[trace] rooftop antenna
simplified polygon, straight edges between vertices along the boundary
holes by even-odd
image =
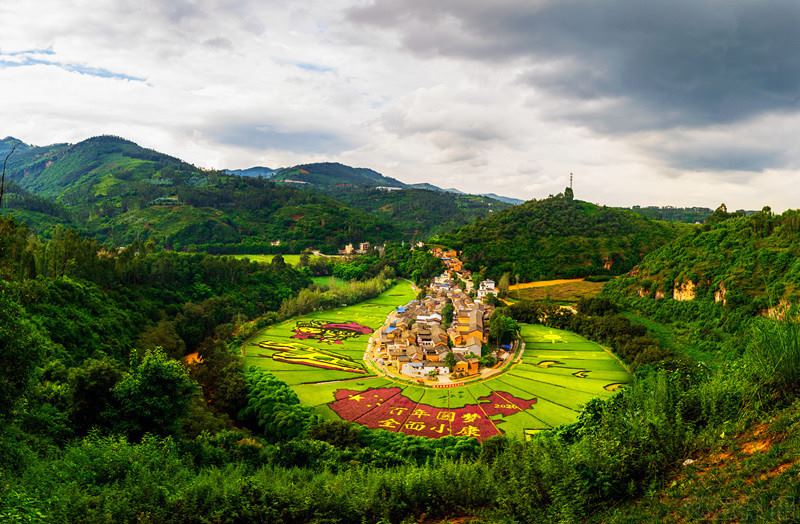
[[[6,156],[3,163],[2,178],[0,178],[0,209],[2,206],[2,202],[4,193],[5,185],[5,179],[6,167],[8,160],[15,151],[19,143],[15,143],[10,152]]]

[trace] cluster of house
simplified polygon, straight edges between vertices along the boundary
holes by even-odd
[[[344,248],[339,250],[339,254],[342,255],[366,254],[372,249],[372,245],[368,242],[362,242],[358,244],[358,248],[355,248],[354,243],[348,243]]]
[[[435,246],[431,251],[434,257],[441,259],[448,271],[449,271],[461,274],[467,279],[469,275],[463,275],[464,270],[462,261],[458,258],[459,254],[456,250],[450,249],[446,250]]]
[[[457,378],[478,374],[482,347],[488,340],[487,320],[491,312],[484,304],[474,301],[451,281],[446,274],[435,279],[429,295],[422,299],[413,301],[397,309],[389,318],[386,324],[376,332],[371,343],[372,357],[379,364],[394,368],[401,374],[416,378],[431,378],[441,375],[450,375]],[[444,325],[442,314],[448,302],[453,308],[453,317],[449,327]],[[446,358],[452,350],[454,358]]]

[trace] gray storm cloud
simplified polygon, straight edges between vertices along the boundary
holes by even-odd
[[[800,99],[800,53],[793,51],[800,48],[800,3],[791,1],[751,1],[681,0],[666,2],[634,0],[560,0],[548,2],[515,1],[487,2],[396,0],[379,1],[349,10],[348,17],[355,23],[398,32],[404,48],[421,56],[441,56],[495,64],[514,62],[522,69],[518,80],[553,99],[544,112],[550,117],[563,119],[604,134],[627,134],[737,123],[772,113],[798,111]],[[716,148],[703,152],[660,145],[656,152],[677,169],[759,170],[780,164],[781,156],[758,150]]]

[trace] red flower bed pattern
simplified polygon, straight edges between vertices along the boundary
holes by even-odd
[[[502,392],[493,392],[490,396],[478,398],[478,403],[458,408],[439,408],[415,402],[402,394],[402,389],[397,387],[358,391],[343,389],[335,391],[335,399],[329,405],[341,418],[358,423],[370,428],[379,429],[432,438],[440,438],[446,436],[466,436],[482,440],[502,433],[489,417],[496,415],[506,416],[531,408],[536,402],[535,398],[527,400]]]
[[[354,338],[372,333],[373,329],[355,322],[331,322],[323,320],[305,320],[303,321],[298,321],[295,326],[295,332],[291,338],[302,340],[312,339],[322,342],[337,344],[341,344],[345,340]]]

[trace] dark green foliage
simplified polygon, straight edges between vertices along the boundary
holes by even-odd
[[[504,273],[509,273],[512,280],[520,282],[561,277],[579,277],[601,274],[621,274],[630,270],[644,255],[675,237],[679,231],[678,226],[649,220],[629,211],[597,206],[589,203],[565,198],[561,195],[538,201],[531,201],[487,217],[439,239],[443,243],[462,250],[462,259],[468,268],[498,281]]]
[[[113,388],[113,396],[118,405],[119,418],[116,422],[117,427],[129,435],[139,437],[147,433],[166,435],[177,433],[181,419],[186,413],[191,397],[197,393],[197,385],[189,376],[186,369],[176,361],[169,359],[163,351],[158,348],[146,352],[140,360],[132,362],[130,369]]]
[[[432,235],[444,234],[491,213],[507,209],[512,205],[490,198],[476,195],[463,195],[444,192],[410,188],[399,191],[388,192],[367,188],[335,188],[327,193],[332,197],[352,207],[363,210],[383,218],[402,236],[411,240],[428,238]]]
[[[444,361],[447,366],[451,371],[455,370],[456,362],[455,354],[451,351],[448,351],[444,358]]]
[[[454,307],[451,301],[447,301],[442,310],[442,325],[445,329],[450,327],[453,319],[454,313]]]
[[[585,315],[601,315],[614,314],[619,312],[618,308],[612,301],[607,298],[600,298],[595,297],[591,298],[581,298],[577,305],[578,312]]]
[[[305,406],[301,406],[295,393],[291,388],[271,374],[256,368],[251,368],[245,375],[247,390],[247,404],[241,414],[241,418],[256,425],[266,437],[273,441],[286,440],[297,437],[305,433],[313,422],[315,417],[312,410]]]
[[[71,395],[71,403],[70,408],[72,420],[77,433],[84,434],[94,427],[107,427],[111,425],[116,412],[117,405],[113,396],[114,389],[123,376],[122,371],[116,363],[108,359],[90,359],[85,361],[79,366],[71,369],[69,375],[69,384]]]
[[[720,352],[719,368],[682,364],[647,326],[653,321],[618,311],[616,303],[602,298],[582,302],[576,315],[550,304],[518,303],[496,311],[498,327],[516,321],[539,322],[574,330],[610,346],[638,368],[632,382],[608,400],[590,400],[576,423],[534,435],[530,442],[494,438],[482,444],[467,438],[423,439],[344,423],[321,421],[286,385],[263,371],[243,372],[240,357],[228,341],[239,341],[248,326],[277,319],[279,306],[299,308],[298,290],[309,284],[306,273],[281,264],[265,265],[208,256],[153,252],[152,247],[138,242],[122,252],[107,252],[69,232],[57,231],[49,243],[32,236],[18,223],[0,218],[0,410],[0,522],[241,522],[322,523],[440,521],[465,516],[488,522],[560,522],[607,521],[612,512],[649,492],[660,499],[673,474],[683,483],[682,461],[717,446],[736,446],[749,423],[774,417],[776,409],[796,409],[800,331],[794,324],[760,320],[752,333],[739,311],[750,310],[748,294],[731,291],[727,307],[716,305],[707,297],[690,302],[645,299],[659,312],[713,319],[739,328],[742,357]],[[442,269],[423,252],[389,246],[384,257],[366,260],[364,275],[377,270],[375,278],[342,286],[353,300],[386,285],[390,269],[423,281]],[[749,226],[766,243],[793,221],[764,212]],[[185,366],[161,351],[147,351],[162,342],[170,344],[173,358],[196,350],[204,362]],[[800,434],[796,416],[783,420],[775,441]],[[714,331],[697,329],[696,334],[712,347],[720,345]],[[771,480],[791,486],[796,466]],[[309,289],[304,304],[322,303],[319,289]],[[709,229],[734,227],[742,218],[730,217]],[[666,512],[628,521],[668,520],[672,513]],[[753,473],[769,478],[778,462]]]
[[[510,343],[519,336],[520,328],[516,320],[504,314],[502,309],[497,309],[492,315],[489,322],[489,332],[490,338],[494,343],[499,345]]]
[[[338,163],[326,162],[322,163],[306,164],[278,170],[274,173],[272,178],[276,181],[282,181],[291,180],[322,187],[337,187],[347,186],[376,187],[380,186],[393,187],[404,187],[403,183],[395,179],[384,176],[373,170],[365,168],[355,168]]]
[[[0,283],[0,417],[7,415],[11,410],[15,401],[27,390],[35,367],[39,364],[48,342],[31,322],[27,319],[23,308],[10,297],[4,287]]]
[[[444,270],[444,266],[441,260],[435,257],[428,251],[424,249],[414,249],[410,250],[399,244],[394,243],[386,246],[385,254],[384,258],[386,263],[397,269],[398,274],[409,278],[417,284],[428,282],[435,276],[441,274]]]
[[[707,208],[699,207],[692,207],[686,208],[667,206],[669,207],[646,206],[648,207],[634,206],[629,209],[642,216],[650,219],[674,222],[695,223],[702,223],[712,215],[712,210]]]

